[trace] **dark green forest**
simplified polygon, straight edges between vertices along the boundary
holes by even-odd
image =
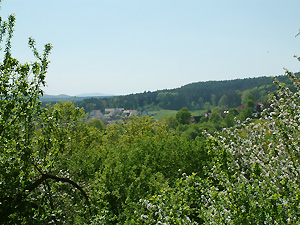
[[[12,56],[11,49],[15,18],[12,14],[8,19],[0,21],[1,60],[0,68],[0,224],[298,224],[300,205],[300,164],[299,160],[300,128],[300,80],[295,74],[286,70],[285,75],[273,80],[274,86],[268,78],[261,78],[216,82],[195,83],[178,89],[104,99],[100,101],[93,99],[88,100],[93,107],[122,107],[131,108],[151,106],[163,107],[164,102],[170,108],[178,109],[176,116],[162,121],[156,121],[150,116],[132,116],[125,120],[105,126],[100,120],[86,121],[87,115],[84,108],[70,101],[44,105],[40,101],[49,64],[48,57],[52,48],[52,44],[46,44],[42,53],[37,50],[35,40],[30,38],[28,44],[36,59],[36,62],[22,63]],[[233,109],[227,122],[217,113],[226,94],[230,100],[224,108],[245,105],[245,110],[251,109],[254,100],[268,101],[270,107],[264,109],[255,117],[250,110],[248,118],[242,118],[241,113]],[[212,106],[210,120],[191,124],[190,106],[200,107],[200,96],[205,104],[209,102]],[[230,101],[237,95],[235,104]],[[209,123],[213,128],[203,126]],[[268,95],[268,99],[259,99]]]
[[[276,85],[273,84],[274,77],[259,77],[255,78],[250,78],[221,81],[215,81],[201,82],[189,84],[176,89],[155,91],[156,92],[147,92],[122,96],[109,97],[103,98],[92,98],[84,99],[80,101],[76,101],[76,105],[84,108],[87,113],[93,110],[99,110],[104,111],[105,108],[120,108],[144,110],[152,110],[163,109],[178,110],[185,107],[191,110],[205,109],[208,110],[218,106],[225,109],[235,108],[243,104],[243,99],[247,97],[249,94],[253,95],[255,101],[259,101],[266,102],[270,93],[274,93],[276,89]],[[281,82],[285,83],[288,87],[293,88],[288,76],[285,75],[275,76]],[[296,77],[300,77],[300,73],[295,73]]]

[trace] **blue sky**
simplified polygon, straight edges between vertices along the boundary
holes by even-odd
[[[14,56],[24,62],[33,60],[32,54],[27,46],[28,36],[36,39],[40,51],[45,43],[52,43],[54,47],[50,58],[51,62],[47,78],[48,87],[44,88],[47,94],[64,94],[75,95],[84,93],[126,94],[175,88],[193,82],[212,80],[222,80],[262,76],[280,75],[284,73],[284,67],[294,72],[299,71],[300,64],[292,55],[300,55],[300,37],[294,38],[300,28],[300,0],[205,0],[87,0],[83,1],[75,0],[4,0],[1,7],[1,16],[5,18],[11,13],[15,13],[17,18],[13,45]]]

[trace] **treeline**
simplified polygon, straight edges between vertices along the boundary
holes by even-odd
[[[85,99],[76,103],[79,107],[83,107],[87,113],[95,109],[103,111],[106,108],[124,108],[129,109],[152,110],[163,109],[178,110],[186,106],[190,110],[204,109],[208,110],[218,106],[224,109],[235,108],[241,105],[244,99],[251,95],[253,96],[255,101],[261,101],[265,102],[268,98],[268,94],[274,92],[276,88],[271,77],[259,77],[257,78],[251,78],[221,81],[213,81],[193,83],[175,89],[150,92],[150,91],[142,93],[123,96],[119,96],[108,98],[93,98]],[[286,75],[285,75],[275,77],[281,82],[285,83],[290,88],[291,83]],[[299,72],[295,76],[300,77]]]

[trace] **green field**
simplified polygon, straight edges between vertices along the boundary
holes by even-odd
[[[160,120],[166,118],[171,115],[175,117],[175,116],[177,112],[177,110],[160,110],[158,111],[149,111],[149,114],[153,115],[154,118],[158,120]],[[193,117],[194,116],[198,116],[205,112],[207,110],[193,110],[195,111],[191,111]]]
[[[193,110],[192,112],[191,110],[192,116],[199,116],[203,114],[203,113],[207,111],[208,110]]]
[[[171,115],[174,116],[176,115],[177,111],[178,110],[160,110],[158,111],[150,111],[149,114],[153,115],[154,118],[158,120],[160,120],[166,118]]]

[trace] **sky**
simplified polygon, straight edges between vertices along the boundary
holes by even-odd
[[[295,37],[300,28],[300,0],[294,0],[150,0],[9,0],[2,0],[0,15],[4,19],[13,12],[16,16],[16,23],[13,44],[13,56],[24,62],[35,61],[28,46],[28,38],[32,37],[36,40],[38,49],[42,52],[44,44],[51,43],[53,48],[50,58],[51,63],[46,78],[47,85],[44,89],[47,94],[60,94],[77,95],[85,93],[100,93],[110,95],[121,95],[176,88],[194,82],[213,80],[224,80],[264,76],[273,76],[284,74],[284,67],[293,72],[299,72],[300,64],[293,56],[300,55],[300,37]]]

